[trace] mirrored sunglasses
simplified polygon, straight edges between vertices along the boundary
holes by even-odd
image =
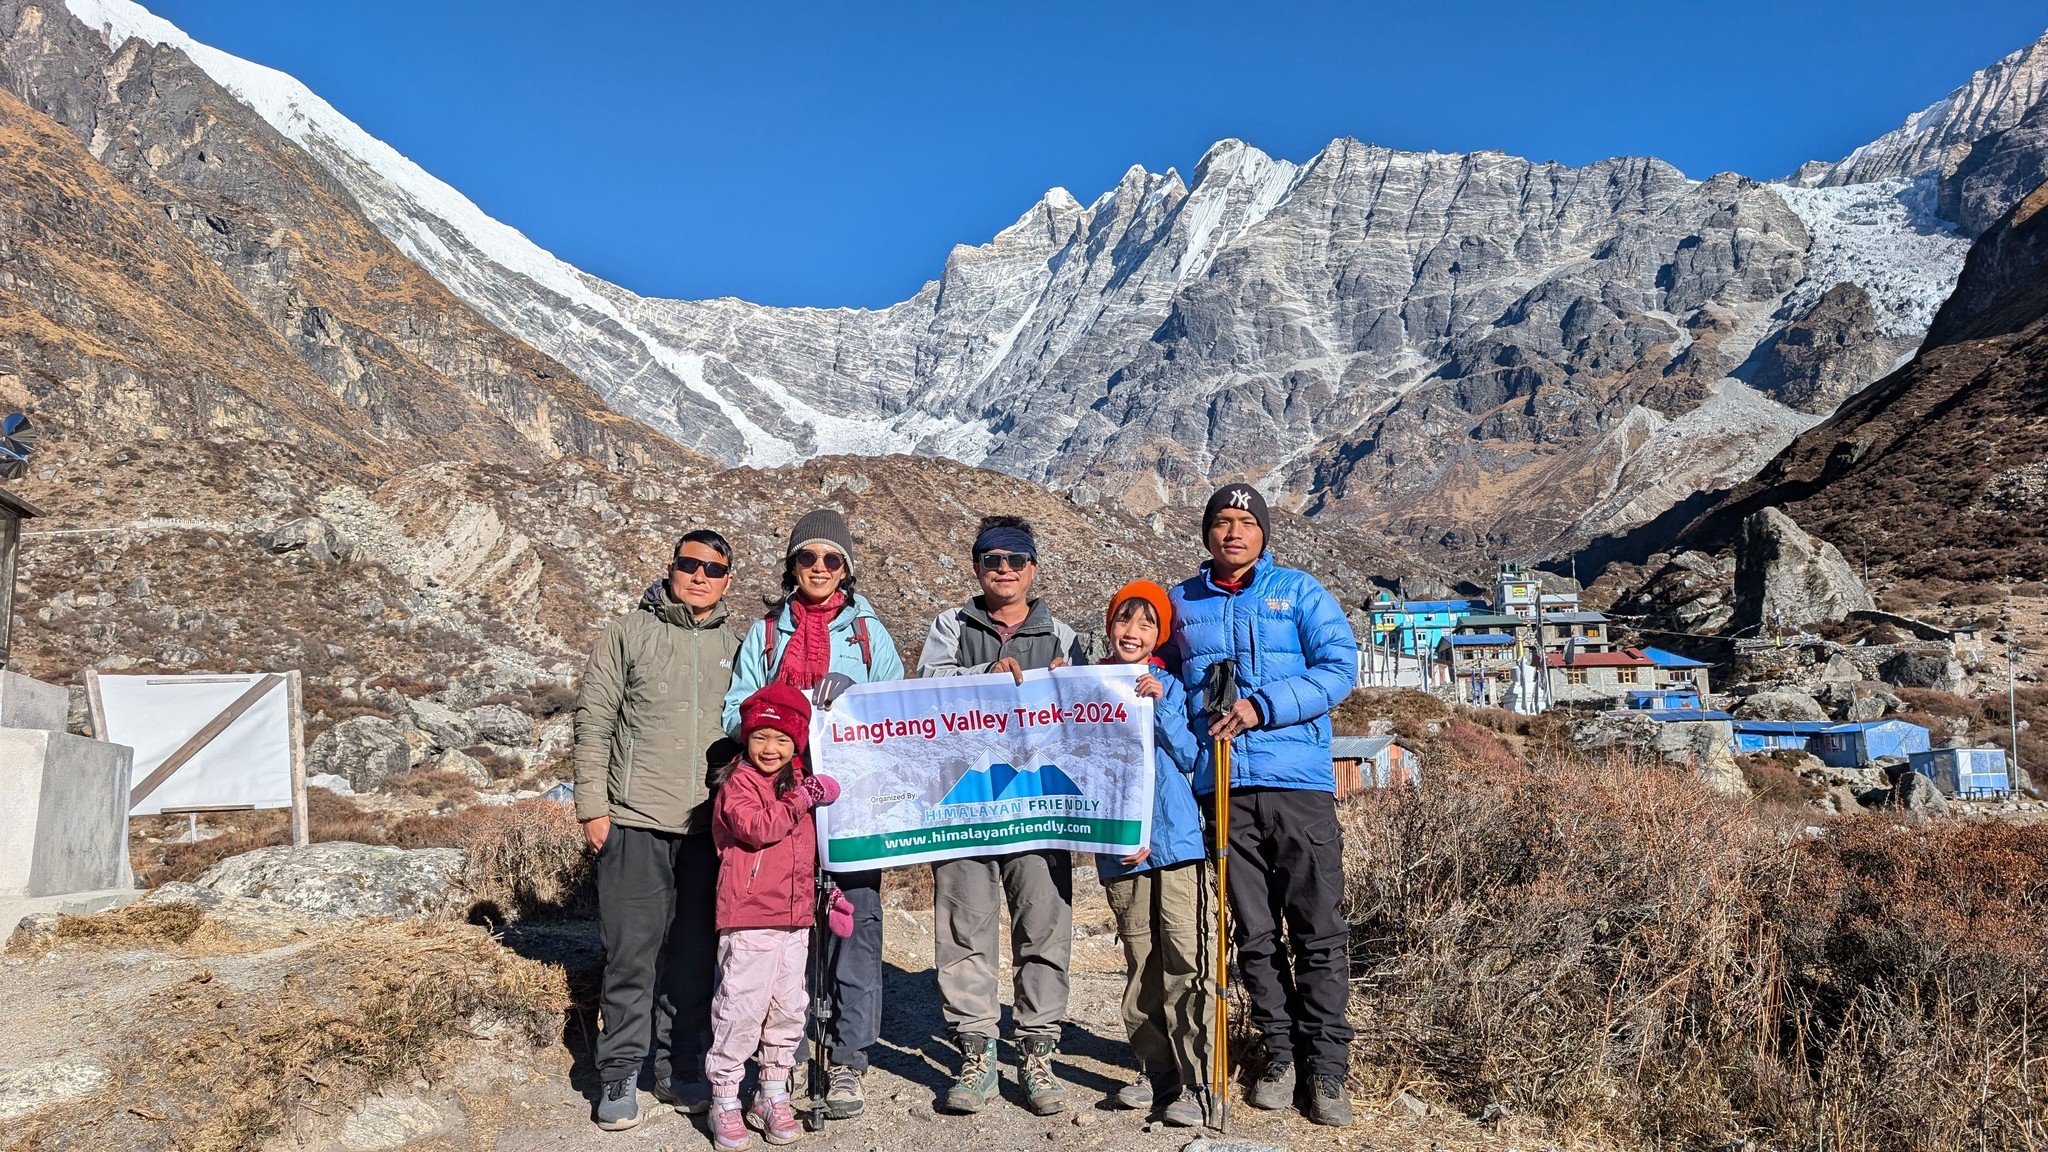
[[[679,556],[672,559],[672,567],[675,571],[692,576],[701,570],[709,579],[722,579],[731,572],[731,564],[714,561],[707,561],[692,557]]]
[[[802,569],[822,565],[827,572],[837,572],[843,569],[846,563],[844,556],[837,551],[804,549],[794,554],[793,558],[797,568]]]
[[[1020,572],[1035,561],[1035,557],[1027,553],[997,552],[986,552],[976,558],[978,567],[985,572],[998,572],[1006,567],[1013,572]]]

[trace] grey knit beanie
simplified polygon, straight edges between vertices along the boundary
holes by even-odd
[[[855,556],[851,535],[846,522],[836,509],[820,508],[807,513],[797,521],[790,534],[785,561],[807,545],[820,543],[829,544],[845,555],[849,572],[854,568]]]

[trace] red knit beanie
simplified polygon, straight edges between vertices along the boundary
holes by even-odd
[[[742,740],[759,728],[772,728],[789,736],[800,756],[806,751],[811,713],[810,703],[803,693],[787,684],[777,682],[768,684],[748,697],[740,707]]]

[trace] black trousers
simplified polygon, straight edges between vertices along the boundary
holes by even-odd
[[[602,1081],[639,1077],[644,1068],[654,1080],[671,1076],[685,1083],[702,1079],[702,1060],[710,1042],[710,1011],[717,947],[715,908],[717,860],[710,833],[675,834],[613,824],[596,863],[604,962],[599,1003],[603,1020],[594,1060]]]
[[[1348,925],[1341,912],[1343,889],[1342,837],[1331,793],[1269,788],[1234,788],[1230,798],[1228,896],[1240,974],[1249,1001],[1252,1023],[1262,1037],[1269,1062],[1297,1061],[1313,1076],[1345,1076],[1353,1031],[1346,1018],[1349,988]]]

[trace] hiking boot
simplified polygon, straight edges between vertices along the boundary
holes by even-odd
[[[1295,1066],[1289,1061],[1274,1061],[1267,1064],[1260,1078],[1254,1082],[1246,1098],[1250,1105],[1261,1110],[1276,1110],[1288,1107],[1293,1103],[1296,1085]]]
[[[847,1119],[859,1115],[864,1107],[861,1085],[862,1073],[849,1066],[833,1064],[828,1066],[828,1090],[826,1096],[826,1116],[831,1119]]]
[[[1056,1042],[1048,1039],[1021,1040],[1020,1083],[1027,1097],[1027,1105],[1034,1114],[1042,1116],[1057,1114],[1064,1109],[1066,1088],[1053,1071],[1051,1059],[1056,1049]]]
[[[1327,1126],[1348,1127],[1352,1122],[1352,1102],[1342,1076],[1321,1075],[1314,1077],[1308,1117],[1313,1123]]]
[[[1120,1088],[1115,1095],[1115,1101],[1120,1107],[1137,1110],[1149,1110],[1155,1101],[1155,1089],[1150,1072],[1140,1074],[1135,1081]]]
[[[787,1092],[769,1093],[758,1091],[745,1115],[745,1125],[760,1132],[769,1145],[786,1145],[800,1138],[802,1131],[794,1113],[791,1099]]]
[[[686,1114],[701,1114],[708,1110],[711,1100],[711,1092],[708,1082],[701,1080],[679,1083],[670,1078],[661,1078],[652,1085],[651,1092],[659,1102]]]
[[[636,1080],[633,1076],[605,1083],[596,1102],[595,1119],[599,1128],[606,1131],[619,1131],[635,1127],[641,1120],[637,1104]]]
[[[738,1152],[749,1147],[751,1142],[740,1105],[736,1099],[731,1101],[713,1101],[709,1111],[709,1127],[715,1148],[725,1152]]]
[[[943,1106],[948,1112],[975,1113],[998,1095],[1000,1082],[996,1061],[996,1038],[962,1034],[955,1038],[963,1057],[960,1072],[946,1093]]]
[[[1162,1119],[1167,1125],[1179,1127],[1193,1127],[1201,1125],[1206,1120],[1206,1111],[1199,1093],[1194,1088],[1183,1088],[1163,1110]]]

